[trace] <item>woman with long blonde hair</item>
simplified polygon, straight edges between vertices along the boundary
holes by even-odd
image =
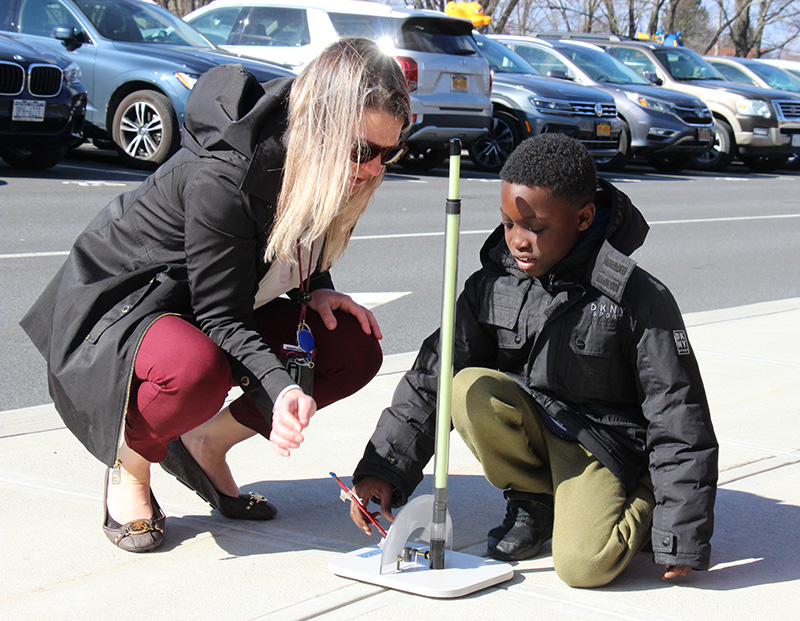
[[[330,46],[296,78],[280,78],[262,85],[240,66],[214,67],[197,81],[187,106],[181,150],[137,188],[108,204],[77,239],[67,261],[21,323],[48,363],[49,389],[63,421],[93,455],[106,464],[104,532],[117,547],[138,553],[162,545],[166,520],[150,487],[150,465],[156,461],[228,518],[269,520],[277,509],[261,495],[241,493],[227,465],[226,454],[233,445],[259,433],[270,440],[279,454],[287,456],[303,442],[303,432],[315,411],[360,389],[375,375],[381,363],[380,330],[372,313],[334,289],[328,270],[344,252],[353,229],[383,177],[385,166],[403,156],[402,137],[410,126],[411,114],[405,79],[397,63],[366,39],[345,38]],[[230,387],[239,385],[245,394],[223,408]]]

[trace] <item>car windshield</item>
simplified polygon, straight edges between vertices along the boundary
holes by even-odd
[[[520,56],[503,45],[486,37],[476,35],[475,39],[482,55],[495,73],[507,73],[528,74],[540,76],[542,74]]]
[[[568,57],[594,80],[598,82],[617,84],[633,84],[646,85],[650,83],[635,72],[613,57],[601,51],[586,48],[576,45],[560,45],[555,47],[563,54]]]
[[[771,88],[794,92],[800,92],[800,78],[797,77],[777,67],[759,62],[754,62],[746,64],[746,66],[765,81]]]
[[[202,35],[180,19],[156,4],[127,2],[123,0],[73,0],[77,6],[92,23],[101,36],[112,40],[142,43],[159,43],[206,48],[214,46]]]
[[[691,50],[676,47],[656,49],[655,54],[672,77],[677,80],[725,80],[722,75],[699,55]]]

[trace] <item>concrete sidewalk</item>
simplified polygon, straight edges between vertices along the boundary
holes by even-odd
[[[711,572],[695,572],[679,583],[665,583],[648,555],[640,554],[629,569],[609,587],[579,591],[563,585],[554,573],[548,543],[539,558],[514,564],[513,580],[459,599],[429,599],[337,577],[327,569],[330,557],[378,542],[354,529],[330,471],[348,480],[381,411],[389,402],[395,386],[414,354],[388,357],[378,378],[358,394],[317,414],[302,448],[290,459],[279,458],[266,441],[256,438],[236,447],[229,459],[242,489],[261,492],[280,508],[276,520],[264,524],[226,520],[158,467],[153,470],[153,489],[168,517],[165,546],[153,553],[134,555],[113,547],[101,532],[103,466],[88,454],[64,427],[51,405],[0,413],[0,616],[4,619],[355,619],[564,619],[791,619],[800,612],[800,302],[800,298],[685,316],[692,344],[698,354],[721,447],[721,468]],[[448,489],[449,509],[454,521],[454,548],[477,556],[484,553],[486,532],[503,518],[504,499],[490,486],[457,434],[452,434]],[[417,493],[429,493],[432,481],[429,474]]]

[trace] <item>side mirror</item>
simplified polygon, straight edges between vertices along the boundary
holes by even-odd
[[[62,26],[53,28],[52,36],[57,39],[62,41],[68,51],[73,51],[81,46],[85,42],[85,38],[82,32],[78,32],[76,28]]]
[[[546,75],[548,77],[567,80],[571,79],[565,71],[559,70],[549,70]]]
[[[659,86],[663,84],[663,80],[657,76],[655,72],[644,71],[644,77],[652,83]]]

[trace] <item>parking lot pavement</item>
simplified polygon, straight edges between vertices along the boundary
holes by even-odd
[[[412,363],[413,353],[387,357],[380,375],[363,391],[318,413],[303,446],[291,459],[279,458],[265,441],[256,438],[235,448],[229,460],[243,487],[267,495],[280,509],[273,522],[249,523],[224,519],[159,468],[153,470],[153,489],[168,516],[165,547],[150,554],[134,555],[112,547],[101,532],[103,469],[66,430],[50,405],[0,413],[0,487],[2,491],[0,577],[0,614],[5,619],[99,618],[132,619],[349,619],[367,617],[431,619],[442,615],[463,620],[492,618],[583,619],[793,619],[800,604],[800,535],[800,424],[800,298],[686,315],[690,339],[701,363],[721,448],[721,467],[711,571],[693,573],[678,584],[663,582],[647,554],[640,554],[629,569],[609,587],[592,590],[569,589],[555,576],[548,544],[539,558],[514,564],[515,576],[506,583],[455,600],[429,599],[337,577],[327,569],[330,557],[378,542],[353,528],[329,471],[348,479],[381,409],[388,403],[400,375]],[[487,530],[503,517],[503,496],[482,478],[479,467],[456,434],[452,436],[448,496],[456,549],[481,556]],[[430,491],[430,474],[418,492]]]

